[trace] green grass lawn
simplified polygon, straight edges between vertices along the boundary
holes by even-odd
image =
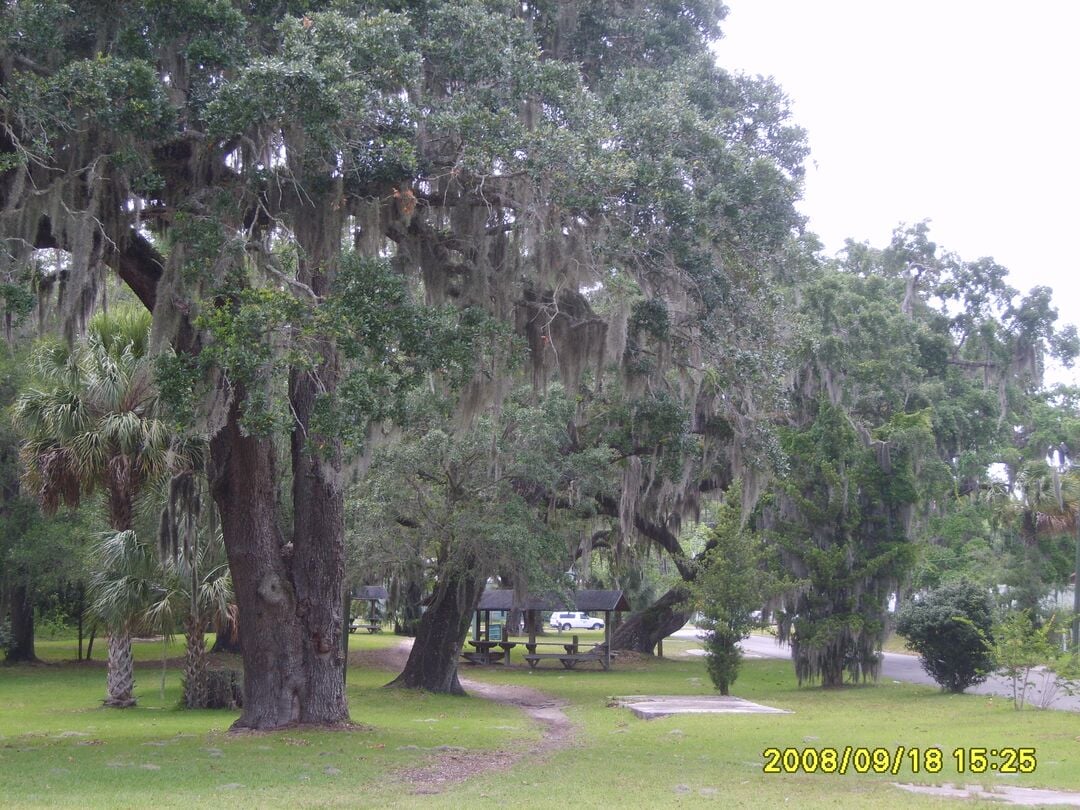
[[[1074,713],[1036,711],[1015,712],[1007,702],[979,696],[947,696],[931,688],[890,683],[842,689],[797,688],[789,661],[748,660],[734,690],[738,696],[790,710],[794,714],[682,716],[644,722],[609,704],[612,695],[712,693],[701,660],[679,655],[694,642],[668,641],[663,661],[620,660],[609,673],[592,666],[568,672],[557,666],[463,669],[463,675],[479,680],[526,685],[568,701],[566,713],[575,725],[574,743],[539,762],[526,755],[508,771],[483,774],[436,795],[416,796],[397,773],[438,756],[440,745],[479,751],[517,747],[526,751],[541,737],[541,728],[517,710],[477,699],[459,699],[381,689],[393,673],[356,667],[349,672],[349,705],[360,730],[337,732],[293,730],[267,734],[226,734],[236,712],[179,710],[180,679],[175,667],[166,671],[164,698],[159,691],[161,642],[137,644],[137,709],[103,710],[104,670],[102,663],[0,667],[0,806],[197,807],[234,803],[244,806],[459,807],[508,805],[610,807],[688,806],[720,801],[726,806],[941,806],[941,800],[899,793],[890,782],[1013,784],[1080,791],[1080,726]],[[941,747],[947,754],[940,774],[898,775],[762,774],[763,750],[768,747]],[[1038,768],[1032,775],[957,775],[951,755],[953,747],[1033,746],[1037,749]],[[386,634],[351,638],[353,652],[398,643],[397,638]],[[75,657],[59,642],[43,642],[38,653],[51,661]],[[164,650],[169,657],[181,653],[178,639]]]

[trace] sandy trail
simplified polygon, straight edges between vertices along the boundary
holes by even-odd
[[[461,677],[461,683],[470,695],[517,708],[543,726],[543,736],[539,742],[492,751],[471,751],[460,749],[439,749],[436,756],[419,767],[399,772],[398,777],[410,786],[413,794],[436,794],[449,787],[479,775],[491,772],[503,773],[526,756],[531,760],[541,759],[554,750],[573,745],[573,725],[563,711],[566,702],[528,687],[480,682]],[[400,672],[407,660],[413,639],[403,639],[400,644],[392,648],[363,652],[353,658],[362,665]]]

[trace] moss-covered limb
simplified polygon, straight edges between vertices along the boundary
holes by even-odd
[[[114,256],[107,257],[107,262],[111,264],[121,278],[148,310],[153,311],[157,302],[157,284],[162,275],[165,259],[146,238],[137,233],[131,233],[123,249],[117,251]]]
[[[636,510],[633,516],[634,529],[643,537],[656,544],[669,554],[684,580],[692,581],[696,575],[694,569],[675,533],[662,524],[649,520]],[[602,514],[615,518],[618,518],[619,502],[613,497],[602,494],[596,494],[596,501]]]

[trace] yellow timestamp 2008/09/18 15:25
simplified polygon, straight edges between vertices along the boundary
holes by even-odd
[[[765,760],[762,772],[777,774],[810,773],[868,773],[897,775],[902,772],[919,773],[939,773],[948,761],[943,749],[899,746],[893,748],[845,746],[841,748],[824,747],[788,748],[767,748],[762,753]],[[951,759],[957,773],[1009,773],[1030,774],[1037,768],[1036,748],[1032,747],[959,747],[952,750]]]

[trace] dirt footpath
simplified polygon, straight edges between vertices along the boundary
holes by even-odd
[[[529,687],[479,682],[462,677],[461,682],[470,695],[517,708],[542,725],[544,734],[539,742],[524,746],[492,751],[471,751],[456,749],[439,750],[435,757],[421,766],[398,773],[399,778],[410,786],[413,794],[436,794],[449,787],[476,776],[491,772],[504,772],[526,756],[531,760],[544,757],[551,751],[573,745],[574,727],[563,711],[566,703]],[[360,664],[399,673],[404,666],[413,640],[404,638],[395,648],[365,652],[360,655]]]

